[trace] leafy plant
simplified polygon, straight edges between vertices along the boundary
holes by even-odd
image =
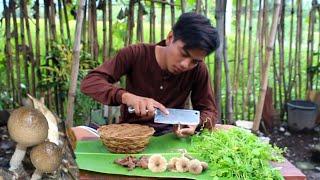
[[[211,175],[215,178],[224,177],[228,179],[279,179],[283,179],[279,171],[271,167],[270,161],[283,161],[284,159],[282,155],[283,151],[276,147],[272,147],[270,144],[264,143],[257,137],[251,133],[245,131],[238,128],[234,128],[228,131],[220,130],[221,131],[209,132],[207,129],[200,134],[192,137],[192,143],[190,151],[199,153],[204,160],[209,163],[209,167],[213,170]]]

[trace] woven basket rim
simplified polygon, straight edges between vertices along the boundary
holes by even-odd
[[[113,138],[114,140],[119,139],[119,140],[124,139],[131,139],[146,138],[153,135],[155,131],[154,128],[146,125],[134,124],[122,123],[124,124],[114,124],[104,125],[99,127],[98,130],[99,135],[103,137],[104,138]],[[117,127],[121,127],[121,128],[125,127],[125,128],[121,130],[124,131],[128,128],[129,128],[131,127],[129,126],[137,128],[136,127],[142,128],[145,130],[143,134],[139,134],[132,136],[133,135],[127,136],[123,136],[119,137],[118,135],[120,134],[109,134],[108,132],[109,128],[111,132],[115,130],[110,128]],[[146,131],[148,132],[145,132]]]

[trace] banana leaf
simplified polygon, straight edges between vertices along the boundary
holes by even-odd
[[[198,175],[194,175],[190,173],[182,173],[166,171],[161,173],[154,173],[147,169],[136,168],[130,171],[126,170],[128,169],[117,164],[113,163],[116,158],[122,158],[126,156],[126,154],[115,154],[108,151],[104,146],[100,140],[98,141],[79,141],[77,144],[77,148],[75,152],[76,156],[76,160],[79,167],[81,169],[97,172],[110,174],[114,174],[131,176],[154,177],[178,178],[199,179],[213,179],[210,176],[210,169],[206,170],[202,174]],[[167,134],[165,135],[151,138],[149,144],[146,149],[142,152],[134,155],[139,157],[142,155],[150,155],[158,153],[162,155],[168,160],[173,157],[178,157],[181,155],[178,151],[178,149],[187,149],[191,142],[189,138],[181,139],[176,137],[172,134]],[[190,153],[190,155],[197,158],[198,155],[194,153]]]

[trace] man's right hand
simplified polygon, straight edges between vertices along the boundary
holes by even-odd
[[[167,114],[169,113],[165,106],[151,98],[148,98],[135,95],[127,92],[122,94],[122,103],[127,105],[128,107],[132,107],[135,109],[135,113],[137,116],[148,117],[152,117],[154,116],[155,108],[157,108],[164,113]]]

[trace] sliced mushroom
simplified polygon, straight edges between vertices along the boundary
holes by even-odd
[[[47,138],[48,134],[48,124],[43,114],[37,110],[32,108],[26,107],[22,107],[13,111],[8,121],[8,130],[11,138],[17,143],[15,151],[10,161],[10,166],[9,170],[13,171],[19,167],[24,157],[26,152],[26,148],[32,146],[39,144]]]
[[[57,170],[59,167],[62,161],[62,156],[61,149],[54,143],[47,141],[44,142],[34,147],[31,151],[30,158],[32,163],[35,167],[36,169],[31,178],[31,180],[41,179],[42,175],[42,173],[51,173]]]

